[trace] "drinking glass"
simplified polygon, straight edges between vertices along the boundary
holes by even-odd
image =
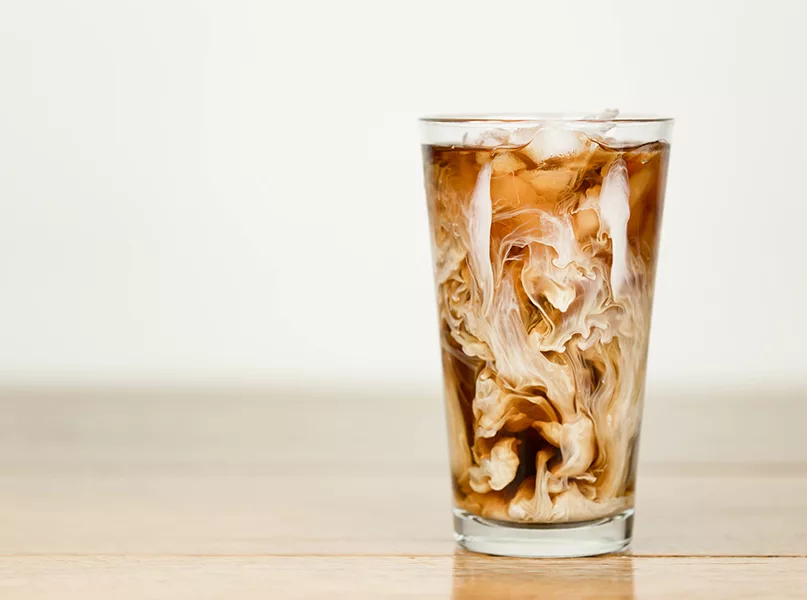
[[[633,523],[637,457],[659,233],[670,146],[671,119],[609,112],[600,115],[444,116],[421,118],[425,183],[431,229],[454,500],[455,540],[471,551],[510,556],[585,556],[621,550],[630,543]]]

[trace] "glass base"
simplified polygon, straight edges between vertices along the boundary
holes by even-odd
[[[529,524],[513,523],[489,519],[477,516],[460,509],[454,509],[454,519],[455,539],[460,546],[470,551],[493,555],[530,558],[537,557],[551,558],[592,556],[621,551],[631,543],[634,509],[629,509],[614,516],[587,522],[548,524]]]

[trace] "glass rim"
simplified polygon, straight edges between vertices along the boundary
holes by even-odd
[[[499,113],[441,114],[421,116],[418,121],[425,125],[433,124],[438,125],[511,125],[515,124],[536,125],[551,123],[586,123],[601,124],[605,123],[622,124],[674,123],[674,117],[645,113],[632,113],[618,114],[614,116],[601,116],[589,113],[548,113]]]

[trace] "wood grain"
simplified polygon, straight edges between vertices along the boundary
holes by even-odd
[[[8,389],[0,391],[0,598],[88,597],[104,588],[106,597],[136,597],[208,598],[411,597],[458,598],[507,597],[624,598],[807,597],[807,444],[801,430],[807,419],[807,395],[797,391],[764,393],[745,390],[696,396],[670,392],[649,396],[642,439],[635,540],[628,555],[586,560],[532,561],[488,558],[457,551],[451,538],[450,500],[442,409],[439,398],[427,393],[372,395],[339,391],[128,389]]]
[[[339,556],[321,557],[17,557],[0,559],[0,597],[22,600],[84,600],[88,598],[197,600],[212,599],[303,599],[314,598],[345,599],[412,598],[467,600],[498,598],[563,599],[718,599],[759,598],[794,599],[807,597],[807,558],[652,558],[616,557],[564,560],[521,560],[459,555],[432,557]]]

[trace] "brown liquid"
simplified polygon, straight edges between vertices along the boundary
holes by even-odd
[[[508,521],[533,522],[583,521],[613,514],[632,506],[635,471],[635,448],[639,430],[656,252],[669,148],[663,141],[630,148],[610,148],[579,135],[575,147],[565,155],[549,156],[533,143],[521,148],[480,149],[424,146],[425,177],[433,239],[453,480],[457,506],[475,514]]]

